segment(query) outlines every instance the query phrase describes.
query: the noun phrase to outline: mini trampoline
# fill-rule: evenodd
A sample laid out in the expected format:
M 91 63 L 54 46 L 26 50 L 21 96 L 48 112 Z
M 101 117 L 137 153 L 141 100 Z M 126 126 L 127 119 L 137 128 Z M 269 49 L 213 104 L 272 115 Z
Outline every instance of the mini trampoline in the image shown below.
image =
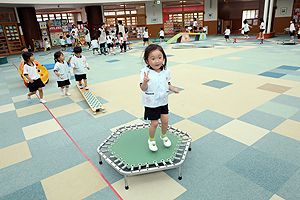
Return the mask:
M 150 123 L 141 123 L 143 124 L 138 124 L 123 126 L 118 128 L 104 141 L 100 145 L 97 149 L 99 157 L 99 164 L 102 165 L 102 158 L 118 172 L 124 176 L 125 184 L 125 190 L 129 189 L 128 182 L 126 177 L 129 176 L 137 175 L 170 169 L 179 168 L 179 180 L 182 180 L 181 167 L 186 157 L 188 151 L 191 151 L 191 143 L 192 139 L 191 136 L 187 133 L 169 125 L 167 133 L 168 138 L 171 140 L 172 144 L 168 149 L 163 145 L 163 141 L 159 138 L 156 139 L 156 143 L 159 151 L 153 152 L 149 150 L 147 141 L 149 137 L 149 131 Z M 159 135 L 161 130 L 161 124 L 159 124 L 156 131 L 156 135 Z

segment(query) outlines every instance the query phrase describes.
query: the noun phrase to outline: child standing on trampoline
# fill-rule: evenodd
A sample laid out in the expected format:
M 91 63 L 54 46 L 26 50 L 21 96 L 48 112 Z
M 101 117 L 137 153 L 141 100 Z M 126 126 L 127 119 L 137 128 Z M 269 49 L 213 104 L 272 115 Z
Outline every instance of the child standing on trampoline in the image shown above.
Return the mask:
M 147 66 L 141 70 L 140 75 L 140 87 L 142 91 L 142 104 L 145 108 L 144 119 L 147 120 L 151 120 L 151 124 L 149 128 L 149 135 L 148 144 L 151 151 L 158 151 L 155 140 L 155 135 L 156 129 L 159 123 L 157 119 L 161 119 L 161 133 L 160 137 L 163 141 L 165 147 L 171 147 L 171 142 L 166 135 L 167 130 L 168 126 L 168 96 L 169 90 L 179 94 L 179 90 L 171 85 L 171 81 L 170 70 L 166 68 L 167 58 L 165 53 L 162 47 L 155 44 L 151 44 L 145 49 L 143 58 Z

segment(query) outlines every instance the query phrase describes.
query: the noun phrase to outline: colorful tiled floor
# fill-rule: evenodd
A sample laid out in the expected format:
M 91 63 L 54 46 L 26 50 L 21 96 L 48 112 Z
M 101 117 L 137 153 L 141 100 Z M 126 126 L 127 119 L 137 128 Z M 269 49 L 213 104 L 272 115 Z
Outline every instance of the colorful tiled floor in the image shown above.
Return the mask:
M 50 81 L 44 88 L 46 107 L 38 102 L 38 97 L 33 97 L 31 102 L 27 101 L 25 95 L 28 89 L 24 86 L 18 72 L 12 64 L 19 65 L 20 55 L 8 55 L 8 64 L 0 65 L 0 128 L 0 199 L 136 199 L 212 199 L 238 199 L 273 200 L 277 199 L 300 200 L 300 66 L 297 58 L 300 52 L 300 45 L 290 46 L 277 45 L 277 40 L 287 39 L 289 35 L 280 35 L 276 38 L 265 41 L 263 45 L 249 41 L 234 44 L 225 42 L 223 36 L 209 36 L 207 41 L 189 43 L 193 45 L 214 45 L 214 48 L 171 49 L 178 44 L 162 44 L 166 52 L 168 61 L 167 67 L 171 70 L 172 84 L 180 90 L 179 94 L 169 93 L 169 124 L 189 133 L 193 137 L 192 147 L 182 167 L 183 180 L 178 180 L 178 169 L 162 171 L 128 178 L 130 189 L 125 191 L 123 177 L 108 164 L 99 165 L 96 149 L 102 141 L 108 137 L 115 128 L 125 124 L 133 124 L 143 122 L 143 108 L 141 104 L 141 92 L 138 85 L 140 69 L 145 66 L 141 57 L 144 47 L 140 44 L 133 45 L 133 49 L 127 53 L 108 56 L 93 55 L 91 51 L 83 51 L 91 69 L 88 73 L 88 83 L 91 90 L 106 108 L 106 113 L 100 112 L 95 116 L 76 87 L 74 80 L 71 80 L 70 96 L 61 97 L 52 71 L 50 70 Z M 34 53 L 36 60 L 45 64 L 53 64 L 53 54 L 57 49 L 52 49 L 52 54 L 41 52 Z M 67 59 L 72 52 L 64 52 Z

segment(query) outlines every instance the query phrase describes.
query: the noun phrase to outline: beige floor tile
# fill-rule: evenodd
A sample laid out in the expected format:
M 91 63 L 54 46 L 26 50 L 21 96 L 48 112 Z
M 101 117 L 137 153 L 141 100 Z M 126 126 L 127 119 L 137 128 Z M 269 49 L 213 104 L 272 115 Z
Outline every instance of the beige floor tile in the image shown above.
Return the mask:
M 8 88 L 11 89 L 16 87 L 20 87 L 24 86 L 24 83 L 22 82 L 19 82 L 15 83 L 7 85 Z
M 228 137 L 250 146 L 260 139 L 268 133 L 270 132 L 270 131 L 241 121 L 236 119 L 234 120 L 215 130 L 215 131 L 224 135 Z
M 82 199 L 108 186 L 104 179 L 100 175 L 88 161 L 61 172 L 45 179 L 41 181 L 46 197 L 50 200 L 52 199 L 57 200 L 61 199 L 64 200 L 71 199 L 73 200 L 78 199 Z
M 124 179 L 111 184 L 124 200 L 139 200 L 144 199 L 142 200 L 165 199 L 175 199 L 187 190 L 164 172 L 156 172 L 142 175 L 132 176 L 127 177 L 129 186 L 129 190 L 125 190 Z
M 285 199 L 275 194 L 268 200 L 285 200 Z
M 74 89 L 72 89 L 70 90 L 71 96 L 68 97 L 73 100 L 75 102 L 77 102 L 85 100 L 80 91 L 76 88 Z M 94 91 L 93 92 L 94 94 Z
M 189 120 L 185 119 L 181 121 L 172 125 L 173 126 L 185 132 L 186 132 L 191 135 L 192 139 L 192 141 L 195 141 L 200 138 L 206 135 L 211 132 L 213 131 L 209 129 L 193 122 Z
M 31 158 L 32 157 L 28 145 L 26 141 L 19 143 L 0 149 L 0 154 L 1 160 L 0 165 L 0 169 L 7 167 L 20 162 Z
M 26 139 L 27 140 L 28 140 L 53 132 L 61 129 L 61 128 L 55 120 L 56 119 L 52 119 L 45 121 L 35 124 L 28 126 L 22 128 L 24 135 Z
M 44 99 L 49 102 L 50 101 L 51 101 L 63 98 L 69 98 L 66 96 L 61 96 L 59 92 L 59 90 L 57 87 L 57 93 L 49 94 L 44 96 Z
M 272 131 L 285 136 L 288 137 L 295 139 L 300 141 L 300 122 L 299 122 L 292 120 L 288 119 L 274 129 Z
M 291 90 L 291 87 L 287 87 L 285 86 L 279 85 L 268 83 L 267 83 L 257 88 L 260 89 L 265 90 L 278 93 L 283 93 L 289 90 L 290 88 Z
M 8 112 L 14 110 L 15 110 L 14 104 L 12 103 L 8 104 L 7 104 L 0 106 L 0 113 L 3 113 Z
M 40 104 L 37 104 L 30 106 L 18 109 L 16 109 L 16 110 L 18 117 L 21 117 L 33 114 L 47 110 L 43 104 L 39 103 Z M 28 105 L 30 105 L 30 102 L 28 102 Z
M 18 96 L 16 96 L 12 97 L 12 100 L 14 103 L 26 100 L 26 93 L 23 94 Z M 33 96 L 32 97 L 33 99 Z
M 292 88 L 284 93 L 284 94 L 288 95 L 297 96 L 295 97 L 300 97 L 300 83 L 296 83 L 293 87 L 294 88 Z
M 56 118 L 59 117 L 73 113 L 83 110 L 82 106 L 81 108 L 77 103 L 72 103 L 70 104 L 69 104 L 62 106 L 54 108 L 50 110 L 52 113 Z

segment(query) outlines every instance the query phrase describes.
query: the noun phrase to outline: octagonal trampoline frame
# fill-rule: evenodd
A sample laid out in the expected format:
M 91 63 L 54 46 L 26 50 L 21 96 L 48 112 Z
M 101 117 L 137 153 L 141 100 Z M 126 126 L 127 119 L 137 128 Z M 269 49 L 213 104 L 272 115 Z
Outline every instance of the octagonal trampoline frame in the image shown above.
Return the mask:
M 113 155 L 110 149 L 112 147 L 108 145 L 110 145 L 117 141 L 122 135 L 125 131 L 137 129 L 141 128 L 145 129 L 150 127 L 150 123 L 143 123 L 139 124 L 129 125 L 119 127 L 106 139 L 101 143 L 97 149 L 97 151 L 99 158 L 99 165 L 103 164 L 102 163 L 101 157 L 118 172 L 124 176 L 125 184 L 125 189 L 128 190 L 129 188 L 127 178 L 127 176 L 139 175 L 149 173 L 165 170 L 176 168 L 179 168 L 179 174 L 178 179 L 182 180 L 181 167 L 185 159 L 188 151 L 191 151 L 191 147 L 192 137 L 188 133 L 181 130 L 170 125 L 168 127 L 168 131 L 178 137 L 180 142 L 175 145 L 176 146 L 175 150 L 178 152 L 173 152 L 174 155 L 170 156 L 171 157 L 166 160 L 161 159 L 158 163 L 156 160 L 152 161 L 154 164 L 147 162 L 144 165 L 140 162 L 137 167 L 133 164 L 126 163 L 126 160 L 120 161 L 123 159 L 117 155 Z M 159 123 L 160 128 L 162 123 Z

